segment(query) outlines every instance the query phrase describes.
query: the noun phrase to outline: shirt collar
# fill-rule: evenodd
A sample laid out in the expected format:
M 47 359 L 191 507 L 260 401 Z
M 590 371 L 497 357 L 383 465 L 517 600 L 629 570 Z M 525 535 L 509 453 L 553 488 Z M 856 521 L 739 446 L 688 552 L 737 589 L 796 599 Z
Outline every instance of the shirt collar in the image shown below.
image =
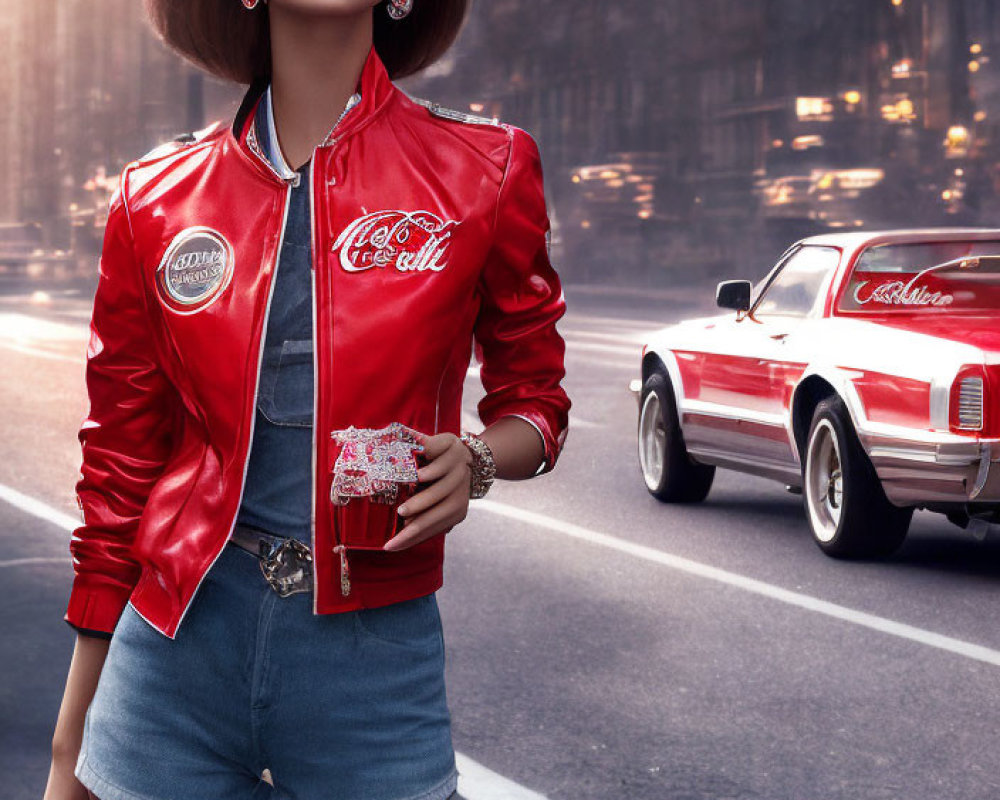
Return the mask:
M 258 112 L 255 119 L 256 132 L 266 158 L 284 179 L 293 179 L 298 173 L 288 165 L 281 151 L 278 141 L 274 119 L 271 97 L 271 87 L 269 83 L 258 107 Z M 350 110 L 360 102 L 361 98 L 360 93 L 356 91 L 348 100 L 342 113 L 331 129 L 331 133 Z

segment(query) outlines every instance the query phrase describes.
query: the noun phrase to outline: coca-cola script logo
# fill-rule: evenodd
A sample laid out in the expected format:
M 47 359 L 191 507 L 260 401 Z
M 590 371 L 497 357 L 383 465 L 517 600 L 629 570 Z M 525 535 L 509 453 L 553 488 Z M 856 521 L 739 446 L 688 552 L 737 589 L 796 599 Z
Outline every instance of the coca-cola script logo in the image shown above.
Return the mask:
M 948 306 L 954 301 L 953 295 L 939 291 L 932 291 L 925 286 L 917 285 L 924 273 L 920 273 L 907 282 L 900 280 L 889 281 L 870 288 L 871 281 L 860 281 L 854 291 L 854 300 L 860 307 L 872 303 L 887 305 L 916 306 Z
M 453 231 L 458 222 L 454 220 L 443 220 L 435 214 L 425 211 L 408 212 L 396 210 L 387 210 L 368 214 L 357 219 L 341 232 L 333 246 L 333 252 L 339 251 L 340 264 L 346 272 L 360 272 L 376 267 L 393 267 L 400 272 L 432 270 L 441 271 L 446 265 L 445 259 Z
M 212 303 L 229 284 L 232 277 L 234 260 L 232 247 L 221 234 L 207 227 L 199 226 L 183 230 L 173 238 L 162 259 L 156 273 L 156 281 L 159 297 L 164 306 L 177 314 L 190 314 L 202 310 Z

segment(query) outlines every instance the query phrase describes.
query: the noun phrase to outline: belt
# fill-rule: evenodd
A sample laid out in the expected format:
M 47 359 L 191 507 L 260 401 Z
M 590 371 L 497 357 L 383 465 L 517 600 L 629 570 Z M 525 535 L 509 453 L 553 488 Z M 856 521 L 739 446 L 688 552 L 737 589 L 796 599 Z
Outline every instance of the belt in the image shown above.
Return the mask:
M 275 535 L 259 529 L 237 523 L 228 541 L 258 557 L 263 575 L 274 591 L 282 597 L 299 592 L 310 592 L 313 588 L 312 554 L 309 547 L 295 538 Z

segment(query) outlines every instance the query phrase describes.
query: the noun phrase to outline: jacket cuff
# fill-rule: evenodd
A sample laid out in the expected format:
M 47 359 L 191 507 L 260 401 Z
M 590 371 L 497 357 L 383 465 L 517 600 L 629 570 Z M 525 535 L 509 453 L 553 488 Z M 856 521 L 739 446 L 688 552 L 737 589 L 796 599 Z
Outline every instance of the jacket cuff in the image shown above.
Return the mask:
M 78 634 L 93 638 L 108 640 L 112 639 L 112 634 L 102 631 L 93 630 L 79 627 L 66 620 L 67 624 L 77 632 Z
M 133 590 L 119 585 L 84 583 L 79 576 L 74 579 L 66 612 L 63 618 L 68 624 L 80 631 L 96 635 L 103 634 L 110 638 Z

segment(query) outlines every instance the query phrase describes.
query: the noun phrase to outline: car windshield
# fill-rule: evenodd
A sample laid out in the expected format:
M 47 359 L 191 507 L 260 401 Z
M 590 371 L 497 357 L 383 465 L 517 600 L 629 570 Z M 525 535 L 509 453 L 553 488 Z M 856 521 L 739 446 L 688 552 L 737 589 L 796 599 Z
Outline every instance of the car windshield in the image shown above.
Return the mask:
M 903 312 L 954 312 L 995 314 L 1000 312 L 1000 241 L 952 241 L 883 245 L 868 248 L 859 257 L 840 302 L 840 309 L 846 311 Z
M 764 288 L 762 298 L 756 305 L 754 312 L 756 316 L 772 315 L 794 317 L 805 317 L 816 307 L 824 282 L 837 266 L 840 258 L 840 249 L 822 246 L 803 246 L 788 259 L 778 272 Z

